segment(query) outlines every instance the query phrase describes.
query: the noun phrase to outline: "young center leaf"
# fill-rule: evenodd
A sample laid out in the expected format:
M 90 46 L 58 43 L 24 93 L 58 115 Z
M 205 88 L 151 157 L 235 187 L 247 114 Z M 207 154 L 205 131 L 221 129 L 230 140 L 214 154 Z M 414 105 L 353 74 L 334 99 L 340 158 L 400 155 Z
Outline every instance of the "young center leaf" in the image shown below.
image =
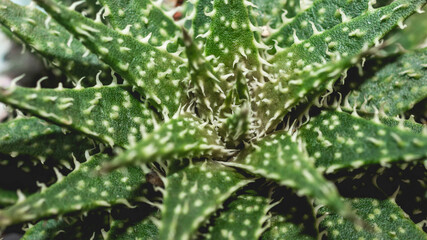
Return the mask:
M 228 162 L 224 162 L 223 164 L 240 168 L 247 170 L 252 173 L 259 175 L 268 179 L 274 180 L 283 185 L 294 188 L 300 195 L 307 195 L 314 198 L 320 202 L 329 206 L 341 214 L 345 215 L 349 214 L 348 206 L 340 199 L 336 188 L 321 175 L 315 168 L 312 159 L 308 157 L 305 148 L 302 143 L 297 140 L 296 135 L 292 136 L 287 132 L 277 132 L 252 145 L 252 146 L 244 150 L 233 160 Z
M 111 161 L 103 164 L 103 171 L 110 171 L 119 167 L 131 164 L 146 163 L 157 161 L 174 160 L 179 160 L 184 158 L 217 157 L 227 156 L 230 152 L 225 148 L 211 125 L 206 122 L 203 122 L 192 114 L 184 114 L 166 122 L 150 134 L 146 136 L 134 146 Z

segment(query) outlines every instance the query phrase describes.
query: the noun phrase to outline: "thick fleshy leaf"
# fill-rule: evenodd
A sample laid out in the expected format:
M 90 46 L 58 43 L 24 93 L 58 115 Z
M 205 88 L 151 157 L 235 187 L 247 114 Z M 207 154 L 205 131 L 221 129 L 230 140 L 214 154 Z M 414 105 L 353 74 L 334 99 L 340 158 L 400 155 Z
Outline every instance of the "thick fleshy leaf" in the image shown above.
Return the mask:
M 353 199 L 351 202 L 358 215 L 362 217 L 365 221 L 373 226 L 373 231 L 365 231 L 337 215 L 332 213 L 327 213 L 325 217 L 320 224 L 327 232 L 328 239 L 421 239 L 427 239 L 427 235 L 416 224 L 412 222 L 400 208 L 391 200 L 381 200 L 366 198 L 362 198 L 360 199 Z M 325 208 L 319 211 L 325 213 Z
M 393 54 L 401 50 L 401 46 L 402 47 L 407 50 L 413 50 L 418 49 L 424 47 L 427 40 L 427 32 L 423 29 L 427 29 L 427 5 L 421 10 L 425 13 L 414 15 L 412 16 L 405 21 L 406 28 L 398 30 L 388 36 L 385 43 L 388 45 L 385 49 L 385 55 Z
M 370 5 L 369 0 L 350 1 L 344 0 L 322 0 L 318 1 L 314 1 L 312 6 L 308 8 L 304 11 L 291 19 L 285 18 L 283 23 L 277 30 L 273 30 L 273 34 L 268 38 L 266 39 L 266 43 L 271 46 L 275 45 L 281 48 L 287 47 L 309 38 L 313 35 L 333 27 L 344 22 L 350 21 L 353 18 L 357 17 L 365 12 Z
M 85 78 L 81 83 L 84 85 L 91 85 L 95 84 L 95 76 L 99 71 L 103 71 L 106 77 L 105 71 L 109 74 L 108 67 L 99 61 L 96 55 L 90 54 L 88 50 L 65 29 L 55 21 L 49 18 L 46 14 L 33 6 L 22 6 L 15 4 L 9 0 L 0 0 L 0 23 L 13 32 L 14 36 L 18 37 L 24 43 L 29 46 L 53 64 L 52 65 L 61 69 L 72 79 L 76 82 L 83 77 Z
M 165 190 L 162 208 L 162 214 L 159 239 L 172 240 L 178 239 L 181 240 L 190 239 L 193 233 L 207 218 L 211 214 L 216 211 L 227 198 L 235 191 L 249 182 L 244 176 L 236 172 L 234 169 L 226 167 L 216 162 L 207 161 L 203 163 L 190 164 L 190 166 L 183 169 L 168 176 L 165 182 Z
M 274 129 L 286 113 L 304 99 L 310 101 L 328 88 L 332 87 L 335 79 L 347 68 L 357 62 L 359 56 L 388 32 L 426 2 L 422 0 L 397 0 L 387 6 L 375 9 L 371 9 L 364 14 L 336 26 L 319 34 L 316 34 L 308 39 L 278 52 L 270 61 L 273 66 L 267 70 L 272 74 L 271 81 L 262 85 L 254 91 L 254 100 L 253 109 L 257 118 L 260 133 Z
M 253 10 L 255 16 L 259 26 L 268 26 L 274 29 L 282 25 L 284 19 L 293 17 L 301 11 L 300 4 L 300 0 L 272 0 L 268 1 L 262 0 L 251 0 L 257 6 Z
M 117 157 L 113 161 L 105 163 L 102 170 L 108 171 L 125 165 L 143 163 L 147 163 L 156 161 L 177 160 L 185 158 L 214 157 L 220 157 L 225 156 L 229 153 L 222 144 L 212 126 L 202 122 L 196 117 L 190 114 L 186 114 L 178 117 L 166 122 L 130 149 Z
M 85 134 L 93 138 L 109 144 L 127 147 L 142 138 L 142 134 L 153 129 L 153 119 L 151 111 L 139 101 L 133 97 L 127 89 L 117 86 L 107 86 L 87 88 L 66 89 L 62 88 L 53 89 L 25 88 L 15 86 L 0 92 L 0 101 L 29 112 L 42 118 L 60 125 Z M 141 132 L 141 125 L 143 128 Z
M 157 212 L 153 212 L 147 209 L 129 209 L 127 214 L 130 218 L 122 218 L 124 217 L 116 218 L 114 216 L 111 222 L 110 227 L 106 235 L 105 240 L 133 240 L 137 239 L 150 240 L 154 240 L 158 239 L 158 230 L 157 226 L 153 222 L 151 218 L 159 217 L 157 216 Z
M 95 171 L 99 170 L 101 164 L 111 158 L 107 155 L 100 154 L 89 157 L 88 161 L 78 166 L 67 177 L 58 176 L 58 181 L 54 184 L 38 193 L 33 194 L 24 200 L 17 203 L 5 209 L 0 211 L 0 226 L 7 226 L 12 224 L 40 219 L 56 215 L 61 215 L 77 211 L 86 211 L 101 207 L 106 207 L 117 204 L 122 204 L 129 205 L 128 200 L 142 195 L 143 190 L 142 186 L 145 182 L 145 171 L 140 167 L 132 167 L 117 170 L 105 175 L 96 175 Z
M 178 39 L 182 37 L 182 31 L 175 23 L 173 19 L 165 14 L 165 12 L 150 0 L 114 1 L 116 0 L 101 0 L 101 3 L 105 6 L 108 19 L 113 26 L 119 31 L 126 28 L 129 28 L 129 32 L 134 36 L 145 36 L 152 35 L 148 42 L 149 43 L 154 46 L 160 46 L 165 45 L 171 51 L 175 52 L 177 49 Z
M 15 158 L 20 155 L 27 156 L 39 160 L 43 163 L 46 161 L 51 162 L 53 166 L 63 165 L 70 169 L 73 161 L 73 156 L 77 159 L 82 159 L 86 150 L 92 149 L 95 145 L 81 135 L 73 133 L 64 134 L 63 130 L 59 127 L 48 123 L 35 117 L 29 118 L 21 118 L 10 121 L 4 123 L 0 123 L 0 153 L 10 155 Z
M 355 168 L 372 164 L 385 164 L 396 161 L 407 160 L 407 161 L 421 159 L 427 157 L 427 137 L 402 128 L 385 126 L 380 123 L 358 117 L 343 112 L 325 111 L 318 116 L 312 119 L 309 123 L 300 129 L 300 136 L 306 141 L 308 154 L 315 158 L 317 167 L 329 173 L 333 172 L 338 169 L 347 168 Z
M 369 113 L 373 113 L 379 109 L 388 115 L 393 116 L 403 113 L 413 107 L 414 105 L 427 97 L 427 48 L 411 53 L 405 54 L 395 61 L 385 66 L 375 73 L 373 77 L 368 79 L 359 87 L 357 91 L 351 93 L 348 99 L 350 106 L 356 105 L 358 111 Z
M 270 207 L 268 199 L 264 197 L 251 193 L 244 193 L 237 196 L 236 199 L 223 208 L 225 209 L 219 213 L 219 217 L 214 220 L 208 231 L 210 231 L 205 235 L 206 239 L 212 239 L 216 240 L 223 239 L 258 239 L 261 234 L 264 230 L 262 226 L 267 219 L 266 214 Z
M 187 78 L 187 71 L 185 61 L 178 56 L 168 53 L 165 47 L 155 47 L 147 43 L 150 35 L 146 36 L 139 35 L 133 38 L 127 29 L 120 31 L 115 31 L 104 25 L 84 17 L 80 14 L 50 0 L 38 0 L 37 3 L 41 6 L 55 19 L 72 33 L 76 37 L 82 40 L 83 44 L 94 53 L 96 54 L 115 71 L 120 74 L 123 78 L 133 85 L 136 90 L 145 97 L 164 114 L 171 116 L 178 110 L 179 106 L 186 103 L 186 93 L 183 81 Z
M 0 187 L 0 207 L 14 204 L 18 199 L 18 196 L 16 192 L 8 190 L 2 189 Z
M 208 58 L 212 59 L 212 63 L 215 68 L 215 72 L 219 75 L 222 82 L 221 87 L 225 90 L 229 89 L 236 83 L 239 71 L 246 77 L 245 81 L 260 80 L 261 63 L 256 41 L 251 26 L 248 13 L 249 2 L 242 0 L 234 0 L 230 1 L 214 0 L 213 12 L 206 14 L 212 19 L 207 33 L 197 36 L 206 38 L 205 53 Z M 229 87 L 227 82 L 232 83 Z
M 213 118 L 218 115 L 218 110 L 225 98 L 225 96 L 219 84 L 220 81 L 209 61 L 204 58 L 202 50 L 198 48 L 189 35 L 185 31 L 184 36 L 184 41 L 186 49 L 186 54 L 188 59 L 191 78 L 191 84 L 195 97 L 199 114 L 206 120 L 211 120 L 213 123 Z
M 232 148 L 237 146 L 244 139 L 249 135 L 250 122 L 249 115 L 249 107 L 246 105 L 244 105 L 240 108 L 236 109 L 236 111 L 228 117 L 223 122 L 218 130 L 219 133 L 222 137 L 227 146 Z
M 252 144 L 252 146 L 242 151 L 233 161 L 225 162 L 222 164 L 233 166 L 247 170 L 253 173 L 278 182 L 281 184 L 294 188 L 299 194 L 309 196 L 314 198 L 323 204 L 330 206 L 336 211 L 344 215 L 349 214 L 347 206 L 339 197 L 339 195 L 334 185 L 326 180 L 315 168 L 312 159 L 308 157 L 302 142 L 297 140 L 296 135 L 292 136 L 287 132 L 278 132 L 266 137 L 260 141 Z
M 314 240 L 315 238 L 311 236 L 302 233 L 303 228 L 290 221 L 287 221 L 285 217 L 281 216 L 274 216 L 268 220 L 267 225 L 268 223 L 268 229 L 261 235 L 261 240 L 279 240 L 288 239 L 309 240 Z
M 42 220 L 33 226 L 29 228 L 21 239 L 22 240 L 71 240 L 80 239 L 103 240 L 101 229 L 102 228 L 108 227 L 108 215 L 104 212 L 97 213 L 99 212 L 91 213 L 86 216 L 81 216 L 81 220 L 74 217 L 69 218 Z

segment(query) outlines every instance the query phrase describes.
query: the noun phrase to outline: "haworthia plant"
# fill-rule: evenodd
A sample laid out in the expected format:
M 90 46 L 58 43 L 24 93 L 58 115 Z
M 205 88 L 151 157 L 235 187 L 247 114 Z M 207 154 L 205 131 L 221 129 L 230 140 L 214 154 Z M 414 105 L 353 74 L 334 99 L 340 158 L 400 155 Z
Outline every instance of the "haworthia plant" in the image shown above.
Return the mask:
M 171 239 L 187 240 L 198 238 L 223 239 L 309 239 L 327 234 L 332 239 L 359 237 L 402 238 L 402 229 L 414 239 L 425 239 L 426 235 L 404 214 L 399 205 L 387 200 L 366 199 L 363 192 L 356 202 L 341 197 L 328 173 L 341 175 L 340 181 L 355 181 L 351 171 L 366 174 L 368 165 L 392 166 L 404 161 L 421 165 L 427 159 L 425 117 L 422 104 L 426 101 L 425 78 L 426 68 L 424 44 L 419 41 L 427 32 L 421 28 L 419 37 L 412 39 L 413 31 L 408 27 L 409 34 L 399 29 L 415 22 L 403 22 L 411 15 L 422 11 L 425 0 L 368 1 L 326 0 L 199 0 L 177 1 L 178 8 L 165 7 L 161 0 L 124 1 L 102 0 L 98 2 L 35 0 L 36 6 L 25 7 L 16 5 L 9 0 L 0 0 L 0 26 L 13 38 L 18 39 L 50 64 L 65 73 L 72 82 L 53 88 L 41 88 L 46 85 L 38 81 L 36 89 L 14 85 L 0 88 L 0 101 L 24 113 L 16 117 L 14 112 L 0 124 L 0 173 L 23 171 L 30 180 L 16 183 L 1 176 L 0 191 L 0 231 L 17 229 L 30 223 L 35 224 L 24 234 L 24 239 L 66 239 L 67 232 L 76 231 L 67 237 L 95 239 Z M 365 59 L 385 56 L 389 62 L 379 70 L 367 70 L 373 77 L 351 76 L 361 82 L 358 89 L 345 89 L 334 85 L 353 73 L 349 68 L 356 66 L 363 72 Z M 396 52 L 386 48 L 390 42 L 404 43 L 411 42 L 407 50 Z M 302 204 L 288 205 L 289 196 L 295 194 L 305 199 Z M 327 96 L 348 96 L 330 107 Z M 105 216 L 95 224 L 85 221 L 93 215 Z M 408 212 L 409 216 L 418 219 L 420 213 Z M 307 224 L 295 223 L 296 218 L 311 222 Z M 51 76 L 49 84 L 63 81 Z M 425 184 L 419 183 L 419 191 L 426 191 Z M 417 122 L 404 120 L 412 114 Z M 390 31 L 386 41 L 381 40 Z

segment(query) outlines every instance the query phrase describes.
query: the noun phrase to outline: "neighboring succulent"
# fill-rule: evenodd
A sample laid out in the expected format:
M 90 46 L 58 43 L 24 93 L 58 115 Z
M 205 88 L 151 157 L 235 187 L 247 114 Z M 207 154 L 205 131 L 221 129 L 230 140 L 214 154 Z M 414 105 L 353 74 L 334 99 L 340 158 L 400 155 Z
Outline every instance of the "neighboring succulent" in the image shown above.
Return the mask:
M 14 86 L 0 90 L 0 101 L 25 113 L 0 124 L 0 206 L 0 230 L 11 232 L 23 226 L 28 228 L 22 239 L 313 239 L 427 239 L 422 227 L 426 223 L 427 137 L 426 127 L 414 121 L 396 118 L 427 98 L 427 48 L 422 48 L 426 29 L 413 28 L 407 33 L 398 32 L 383 43 L 382 38 L 396 26 L 404 27 L 404 20 L 417 11 L 421 12 L 426 0 L 401 0 L 376 2 L 369 0 L 288 0 L 192 0 L 177 8 L 169 9 L 160 1 L 140 0 L 124 1 L 108 0 L 77 2 L 69 1 L 35 0 L 48 15 L 33 6 L 23 7 L 6 0 L 0 0 L 0 22 L 15 37 L 56 69 L 60 69 L 67 79 L 54 89 L 44 87 L 43 78 L 34 89 Z M 396 41 L 405 45 L 406 51 L 395 52 Z M 365 75 L 359 76 L 352 66 L 357 66 Z M 422 120 L 424 112 L 415 117 Z

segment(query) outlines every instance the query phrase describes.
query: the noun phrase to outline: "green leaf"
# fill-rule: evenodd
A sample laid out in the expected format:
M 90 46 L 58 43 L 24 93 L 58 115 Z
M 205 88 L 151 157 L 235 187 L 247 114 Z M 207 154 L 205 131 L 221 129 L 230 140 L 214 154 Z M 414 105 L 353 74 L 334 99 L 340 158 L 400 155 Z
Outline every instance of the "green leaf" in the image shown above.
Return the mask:
M 178 39 L 182 38 L 182 31 L 175 23 L 173 19 L 165 14 L 162 9 L 157 6 L 150 0 L 114 1 L 116 0 L 101 0 L 101 2 L 105 7 L 106 14 L 108 17 L 110 23 L 119 31 L 128 27 L 130 27 L 129 31 L 134 36 L 147 36 L 151 34 L 151 37 L 149 43 L 154 46 L 160 46 L 164 45 L 172 52 L 176 52 L 178 44 Z
M 40 160 L 44 164 L 46 160 L 55 166 L 62 165 L 70 169 L 73 161 L 73 156 L 78 159 L 82 159 L 84 157 L 85 151 L 94 147 L 93 143 L 86 139 L 81 135 L 74 133 L 70 133 L 64 134 L 61 128 L 34 117 L 28 118 L 20 118 L 9 121 L 8 122 L 0 123 L 0 153 L 10 155 L 14 157 L 21 155 L 28 156 L 32 158 Z
M 300 4 L 300 0 L 272 0 L 268 1 L 262 0 L 251 0 L 257 7 L 252 10 L 256 17 L 257 22 L 259 26 L 268 26 L 275 29 L 283 24 L 283 18 L 290 18 L 294 17 L 297 13 L 301 12 Z
M 326 229 L 328 239 L 410 239 L 416 239 L 418 240 L 427 239 L 427 235 L 415 224 L 411 221 L 403 211 L 391 200 L 381 200 L 366 198 L 359 199 L 352 199 L 351 202 L 358 215 L 362 217 L 367 222 L 373 226 L 373 231 L 365 231 L 356 226 L 352 223 L 335 214 L 329 212 L 325 213 L 325 209 L 321 209 L 320 212 L 326 215 L 322 222 L 321 221 L 320 226 Z
M 3 189 L 0 188 L 0 207 L 9 205 L 13 204 L 18 200 L 18 196 L 16 192 L 14 191 L 7 190 Z
M 407 161 L 421 159 L 427 157 L 427 136 L 417 134 L 405 129 L 383 125 L 379 122 L 368 120 L 345 113 L 330 111 L 323 111 L 320 116 L 315 117 L 306 125 L 300 129 L 300 135 L 307 143 L 307 152 L 316 159 L 316 166 L 322 170 L 330 173 L 343 168 L 355 168 L 372 164 L 386 164 L 392 162 L 399 161 L 403 159 Z
M 0 227 L 18 223 L 36 220 L 52 216 L 65 214 L 78 211 L 86 211 L 101 207 L 108 207 L 112 205 L 121 204 L 130 205 L 127 199 L 131 199 L 142 195 L 143 190 L 142 186 L 145 182 L 145 171 L 139 167 L 131 167 L 114 171 L 106 175 L 99 176 L 93 173 L 99 170 L 101 164 L 111 158 L 107 155 L 100 154 L 89 157 L 88 161 L 78 166 L 67 177 L 58 176 L 58 181 L 54 184 L 38 193 L 33 194 L 24 200 L 17 203 L 5 209 L 0 211 Z
M 205 238 L 217 240 L 222 239 L 258 239 L 261 234 L 264 230 L 262 226 L 266 220 L 267 216 L 266 215 L 270 207 L 268 199 L 264 197 L 251 193 L 244 193 L 238 195 L 231 203 L 227 205 L 223 211 L 221 211 L 219 217 L 214 220 L 213 225 L 209 227 L 209 231 Z
M 209 215 L 216 211 L 227 198 L 235 191 L 249 182 L 246 178 L 232 169 L 211 161 L 207 161 L 203 163 L 190 164 L 190 166 L 167 177 L 165 184 L 165 190 L 162 208 L 162 214 L 159 239 L 182 239 L 180 240 L 190 239 L 192 234 L 206 219 Z
M 218 115 L 218 111 L 225 98 L 225 95 L 219 84 L 220 81 L 213 68 L 209 62 L 204 57 L 201 49 L 199 49 L 188 34 L 184 31 L 184 41 L 186 49 L 186 54 L 188 59 L 191 78 L 191 86 L 195 89 L 193 90 L 199 113 L 203 119 L 214 121 L 214 117 Z
M 61 88 L 53 89 L 25 88 L 14 86 L 6 90 L 0 91 L 0 101 L 29 112 L 42 118 L 57 124 L 85 134 L 93 138 L 109 144 L 128 147 L 142 138 L 141 125 L 148 132 L 153 129 L 153 119 L 151 111 L 131 95 L 127 89 L 117 86 L 98 86 L 90 88 L 83 88 L 67 89 Z
M 96 55 L 90 53 L 85 47 L 54 20 L 50 19 L 46 14 L 37 9 L 33 6 L 22 6 L 15 4 L 9 0 L 0 0 L 0 23 L 8 29 L 23 42 L 49 61 L 52 65 L 61 69 L 75 82 L 84 77 L 85 79 L 80 83 L 86 86 L 95 84 L 95 76 L 99 71 L 103 71 L 105 78 L 105 73 L 110 68 L 99 61 Z
M 215 69 L 215 71 L 220 77 L 221 82 L 221 87 L 226 91 L 232 87 L 238 79 L 237 78 L 239 71 L 246 77 L 246 81 L 250 82 L 256 80 L 261 81 L 261 64 L 258 50 L 248 13 L 248 8 L 252 3 L 242 0 L 225 1 L 219 0 L 214 0 L 213 12 L 207 15 L 212 15 L 209 31 L 196 37 L 206 37 L 205 53 L 208 58 L 212 59 L 211 62 Z
M 218 130 L 218 133 L 222 136 L 223 140 L 227 145 L 228 147 L 232 148 L 237 146 L 241 143 L 243 139 L 246 139 L 249 135 L 250 120 L 249 117 L 249 108 L 247 105 L 243 105 L 242 107 L 235 110 L 235 112 L 226 118 Z
M 314 2 L 312 6 L 291 19 L 286 19 L 277 30 L 272 30 L 273 34 L 266 40 L 267 44 L 272 46 L 275 45 L 281 48 L 289 47 L 293 44 L 298 44 L 298 42 L 308 39 L 315 34 L 331 28 L 344 22 L 348 21 L 363 14 L 368 8 L 370 4 L 368 0 L 351 1 L 343 0 L 322 0 Z
M 104 165 L 102 170 L 107 171 L 123 166 L 131 164 L 148 163 L 156 161 L 177 160 L 185 158 L 214 157 L 221 157 L 229 153 L 222 144 L 219 138 L 211 125 L 201 122 L 200 119 L 190 114 L 184 114 L 168 121 L 163 124 L 157 129 L 150 134 L 144 137 L 143 139 L 130 149 Z
M 187 5 L 192 5 L 192 11 L 190 15 L 194 14 L 191 24 L 190 33 L 193 37 L 193 38 L 198 44 L 198 48 L 204 50 L 206 39 L 198 36 L 202 36 L 209 31 L 212 20 L 210 14 L 214 8 L 212 0 L 196 0 L 194 4 L 191 4 L 189 0 Z
M 42 7 L 55 19 L 75 36 L 80 39 L 86 47 L 96 54 L 116 72 L 120 74 L 123 78 L 133 85 L 135 90 L 145 97 L 165 115 L 171 116 L 178 110 L 179 106 L 186 103 L 186 93 L 184 82 L 187 77 L 187 71 L 185 61 L 176 54 L 168 53 L 166 49 L 162 47 L 154 47 L 148 43 L 148 36 L 137 35 L 134 39 L 126 29 L 120 31 L 115 31 L 104 25 L 84 17 L 80 14 L 50 0 L 38 0 L 37 3 Z
M 373 77 L 368 79 L 359 87 L 357 91 L 351 93 L 348 99 L 350 106 L 356 105 L 357 110 L 366 113 L 373 113 L 379 109 L 388 115 L 395 116 L 411 109 L 414 105 L 427 97 L 427 48 L 411 53 L 404 54 L 395 61 L 385 66 L 375 73 Z
M 427 28 L 427 13 L 421 13 L 423 14 L 414 15 L 409 18 L 405 21 L 406 28 L 402 30 L 403 29 L 395 29 L 398 30 L 394 32 L 387 38 L 385 43 L 389 45 L 385 49 L 385 55 L 393 54 L 400 50 L 400 46 L 407 50 L 414 50 L 420 48 L 421 46 L 425 46 L 425 42 L 427 41 L 427 32 L 423 30 Z M 422 11 L 427 11 L 427 6 L 423 7 Z
M 314 198 L 320 202 L 329 206 L 341 214 L 345 215 L 349 214 L 349 210 L 344 202 L 340 199 L 337 191 L 333 184 L 329 182 L 316 170 L 312 161 L 306 153 L 302 142 L 297 142 L 296 135 L 292 136 L 286 132 L 278 132 L 264 138 L 260 141 L 252 144 L 252 146 L 244 150 L 232 161 L 223 163 L 223 164 L 244 169 L 250 172 L 278 182 L 283 185 L 291 187 L 297 191 L 299 195 L 306 195 Z
M 108 215 L 103 212 L 93 212 L 95 213 L 90 212 L 88 216 L 80 216 L 81 220 L 74 217 L 58 219 L 41 220 L 36 224 L 28 229 L 24 235 L 21 240 L 67 240 L 84 239 L 103 240 L 100 229 L 107 226 L 108 219 Z
M 157 226 L 153 223 L 152 218 L 160 214 L 154 213 L 150 213 L 147 218 L 147 209 L 143 209 L 143 211 L 137 212 L 133 209 L 129 209 L 128 214 L 130 219 L 114 218 L 111 222 L 110 226 L 110 230 L 107 232 L 105 240 L 133 240 L 137 239 L 152 240 L 158 239 L 158 230 Z
M 303 230 L 302 226 L 299 226 L 294 223 L 290 221 L 287 221 L 285 217 L 278 215 L 280 216 L 274 216 L 267 221 L 268 229 L 261 235 L 261 240 L 278 240 L 289 239 L 308 240 L 312 240 L 316 239 L 311 236 L 303 234 L 302 230 Z
M 267 70 L 272 74 L 271 81 L 264 84 L 254 91 L 255 97 L 253 107 L 256 116 L 259 120 L 258 124 L 260 133 L 274 129 L 282 119 L 284 115 L 304 99 L 310 101 L 328 88 L 332 88 L 335 79 L 347 68 L 356 63 L 361 53 L 365 52 L 367 48 L 377 42 L 384 35 L 426 2 L 422 0 L 397 0 L 389 5 L 376 9 L 371 9 L 364 14 L 321 33 L 313 36 L 306 40 L 280 51 L 269 61 L 273 66 Z

